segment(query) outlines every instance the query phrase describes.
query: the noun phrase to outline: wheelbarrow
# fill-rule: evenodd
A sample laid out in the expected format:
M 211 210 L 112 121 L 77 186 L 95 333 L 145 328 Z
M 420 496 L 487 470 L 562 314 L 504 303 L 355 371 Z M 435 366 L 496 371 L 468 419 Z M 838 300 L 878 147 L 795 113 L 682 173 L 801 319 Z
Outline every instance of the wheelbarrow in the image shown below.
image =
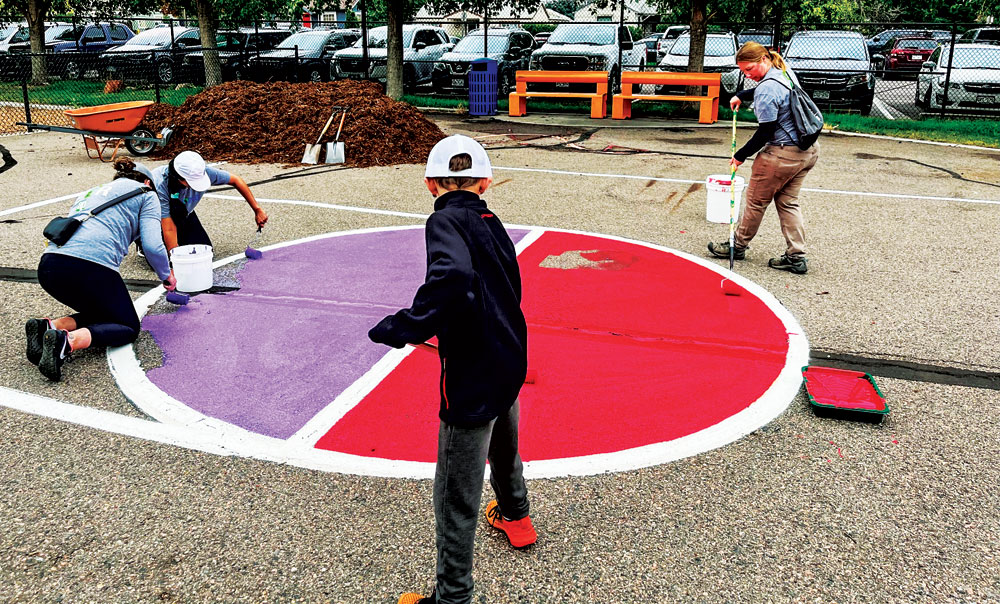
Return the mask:
M 23 122 L 16 123 L 27 127 L 29 132 L 35 130 L 61 132 L 82 135 L 88 155 L 91 159 L 98 158 L 103 162 L 113 161 L 123 143 L 132 155 L 141 156 L 148 155 L 158 146 L 166 146 L 174 132 L 169 128 L 164 128 L 156 135 L 147 128 L 139 126 L 153 101 L 132 101 L 66 110 L 64 113 L 74 121 L 75 128 Z M 110 147 L 112 151 L 110 157 L 106 159 L 105 154 Z

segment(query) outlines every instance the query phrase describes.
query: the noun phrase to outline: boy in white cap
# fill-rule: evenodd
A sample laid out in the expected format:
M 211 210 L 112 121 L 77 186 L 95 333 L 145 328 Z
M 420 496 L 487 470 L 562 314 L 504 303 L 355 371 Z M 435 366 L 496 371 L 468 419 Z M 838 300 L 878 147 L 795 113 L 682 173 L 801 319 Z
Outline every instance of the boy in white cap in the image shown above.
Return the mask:
M 372 341 L 398 348 L 437 336 L 441 362 L 439 447 L 434 483 L 437 553 L 436 588 L 428 598 L 412 592 L 401 595 L 398 604 L 466 604 L 472 601 L 473 548 L 486 459 L 490 461 L 490 482 L 497 497 L 486 506 L 486 523 L 505 533 L 514 548 L 526 547 L 536 542 L 518 448 L 519 392 L 527 373 L 527 327 L 520 307 L 521 283 L 514 245 L 500 220 L 479 197 L 492 183 L 492 171 L 486 151 L 473 138 L 457 135 L 443 139 L 430 151 L 424 182 L 436 200 L 425 230 L 428 264 L 425 282 L 416 292 L 412 306 L 386 317 L 368 332 Z
M 195 151 L 184 151 L 176 156 L 169 164 L 153 170 L 155 189 L 160 202 L 163 240 L 168 252 L 179 245 L 202 244 L 212 246 L 211 240 L 194 211 L 204 194 L 211 186 L 228 184 L 233 186 L 244 198 L 254 212 L 256 226 L 261 229 L 268 220 L 266 212 L 260 207 L 246 183 L 238 176 L 207 166 L 203 158 Z

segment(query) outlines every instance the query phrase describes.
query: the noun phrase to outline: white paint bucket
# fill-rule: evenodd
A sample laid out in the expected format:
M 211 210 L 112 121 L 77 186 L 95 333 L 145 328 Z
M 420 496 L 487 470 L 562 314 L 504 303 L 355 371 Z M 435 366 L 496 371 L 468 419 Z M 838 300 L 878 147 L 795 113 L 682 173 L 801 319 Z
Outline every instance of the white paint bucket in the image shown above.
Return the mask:
M 211 246 L 200 244 L 179 246 L 171 250 L 171 262 L 177 282 L 177 290 L 184 292 L 199 292 L 211 288 L 213 284 L 213 275 L 212 266 L 213 254 Z
M 730 218 L 730 190 L 731 180 L 729 174 L 709 175 L 706 180 L 707 197 L 706 218 L 709 222 L 729 224 Z M 736 188 L 734 222 L 738 222 L 741 202 L 745 188 L 745 180 L 739 176 L 735 176 Z

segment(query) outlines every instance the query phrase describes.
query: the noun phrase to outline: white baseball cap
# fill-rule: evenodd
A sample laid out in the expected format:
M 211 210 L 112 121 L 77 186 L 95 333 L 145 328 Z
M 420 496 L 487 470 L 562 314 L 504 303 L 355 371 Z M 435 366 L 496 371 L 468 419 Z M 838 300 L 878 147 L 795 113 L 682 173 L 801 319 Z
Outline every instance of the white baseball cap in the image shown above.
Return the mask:
M 462 135 L 453 135 L 439 141 L 430 151 L 424 176 L 428 178 L 450 177 L 493 178 L 492 170 L 489 158 L 484 148 L 476 141 L 469 137 Z M 461 154 L 468 154 L 471 158 L 471 168 L 459 171 L 452 171 L 449 166 L 451 158 Z
M 195 191 L 202 192 L 208 190 L 211 186 L 211 182 L 206 173 L 206 165 L 204 159 L 197 153 L 193 151 L 184 151 L 176 156 L 173 161 L 174 169 L 180 177 L 182 179 L 187 182 L 188 186 Z

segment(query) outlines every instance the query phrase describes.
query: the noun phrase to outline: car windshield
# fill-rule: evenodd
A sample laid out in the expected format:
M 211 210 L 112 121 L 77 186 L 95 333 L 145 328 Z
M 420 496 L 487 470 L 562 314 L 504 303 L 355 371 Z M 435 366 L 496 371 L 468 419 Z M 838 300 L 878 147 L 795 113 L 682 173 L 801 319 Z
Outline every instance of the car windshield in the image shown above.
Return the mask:
M 801 59 L 834 60 L 851 60 L 866 61 L 865 47 L 860 38 L 853 38 L 810 36 L 793 38 L 784 56 L 788 58 Z
M 52 39 L 56 41 L 75 41 L 80 38 L 84 30 L 84 26 L 77 26 L 76 28 L 68 27 L 59 31 Z
M 167 27 L 157 27 L 140 33 L 128 40 L 123 46 L 145 46 L 164 47 L 169 45 L 171 41 L 171 28 Z
M 753 41 L 765 46 L 769 46 L 772 45 L 772 35 L 764 33 L 748 33 L 738 35 L 738 40 L 741 45 L 749 41 Z
M 577 44 L 608 45 L 615 44 L 615 25 L 559 25 L 548 39 L 547 44 Z
M 727 36 L 710 36 L 706 37 L 705 57 L 735 57 L 736 49 L 732 39 Z M 690 51 L 690 36 L 685 34 L 676 39 L 668 54 L 672 55 L 687 56 Z
M 368 37 L 368 48 L 386 48 L 387 44 L 387 27 L 378 27 L 369 30 Z M 403 48 L 409 48 L 415 30 L 403 30 Z M 363 44 L 363 38 L 359 38 L 352 46 L 356 48 L 362 48 Z
M 467 36 L 458 42 L 452 52 L 461 53 L 467 53 L 482 52 L 484 44 L 483 34 Z M 507 50 L 509 43 L 509 36 L 505 35 L 488 35 L 488 53 L 501 53 Z
M 958 69 L 1000 69 L 1000 47 L 994 48 L 958 48 L 954 53 L 952 61 L 952 67 Z M 942 55 L 942 66 L 947 66 L 946 57 Z
M 11 24 L 1 27 L 0 28 L 0 40 L 5 40 L 18 30 L 19 26 L 15 24 Z
M 289 49 L 297 47 L 303 51 L 312 51 L 320 49 L 325 43 L 328 36 L 328 32 L 300 32 L 290 36 L 278 44 L 276 48 L 283 49 Z
M 242 47 L 244 36 L 239 34 L 229 32 L 231 33 L 218 33 L 216 40 L 216 48 L 237 48 Z
M 919 39 L 907 39 L 898 41 L 895 48 L 900 49 L 932 50 L 938 46 L 937 42 L 929 39 L 925 40 Z

